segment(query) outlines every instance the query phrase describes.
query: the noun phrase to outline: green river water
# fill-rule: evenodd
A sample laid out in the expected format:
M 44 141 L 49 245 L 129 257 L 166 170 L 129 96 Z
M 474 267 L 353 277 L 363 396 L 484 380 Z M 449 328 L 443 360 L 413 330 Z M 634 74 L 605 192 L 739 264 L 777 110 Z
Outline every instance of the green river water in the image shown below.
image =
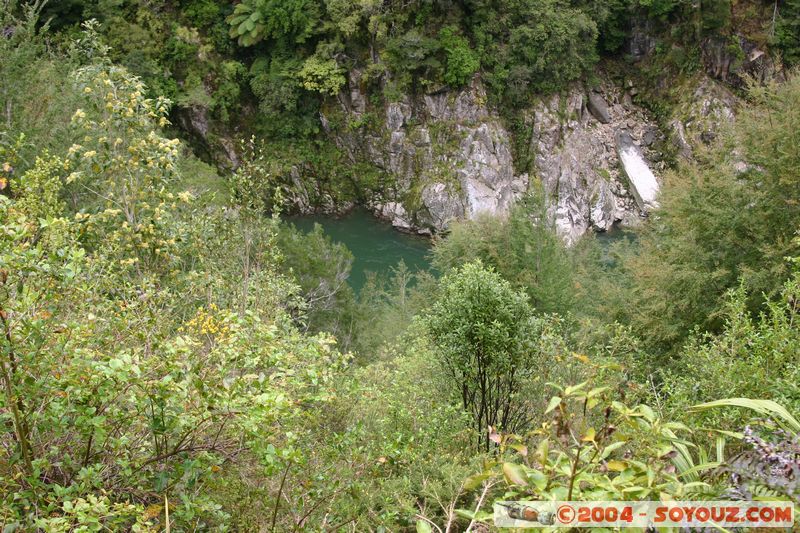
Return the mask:
M 342 242 L 352 253 L 354 257 L 349 283 L 358 292 L 365 284 L 367 272 L 384 273 L 398 264 L 401 259 L 411 271 L 430 269 L 430 258 L 431 242 L 428 238 L 403 233 L 393 229 L 391 225 L 376 219 L 368 210 L 356 209 L 342 217 L 331 217 L 319 215 L 291 217 L 287 220 L 303 231 L 311 231 L 315 224 L 320 224 L 333 241 Z
M 386 273 L 402 259 L 411 271 L 424 270 L 431 268 L 430 259 L 431 243 L 430 239 L 397 231 L 391 225 L 376 218 L 369 212 L 363 209 L 356 209 L 342 217 L 333 217 L 321 215 L 314 215 L 290 217 L 286 220 L 304 231 L 311 231 L 315 224 L 320 224 L 333 241 L 343 243 L 352 253 L 354 257 L 349 283 L 356 292 L 360 291 L 366 280 L 367 272 Z M 609 232 L 596 234 L 603 253 L 603 260 L 612 265 L 613 261 L 608 253 L 612 244 L 621 239 L 636 239 L 633 232 L 622 230 L 613 230 Z

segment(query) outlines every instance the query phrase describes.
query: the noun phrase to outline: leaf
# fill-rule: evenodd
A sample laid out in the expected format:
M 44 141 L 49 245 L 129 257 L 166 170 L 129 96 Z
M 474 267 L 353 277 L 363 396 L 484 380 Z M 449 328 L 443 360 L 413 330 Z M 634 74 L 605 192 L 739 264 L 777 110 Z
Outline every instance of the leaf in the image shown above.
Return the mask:
M 548 414 L 561 404 L 562 400 L 561 397 L 556 396 L 551 398 L 546 409 L 545 414 Z
M 545 438 L 537 445 L 536 458 L 539 463 L 544 464 L 547 462 L 549 451 L 549 441 Z
M 604 459 L 616 450 L 625 445 L 627 441 L 619 441 L 610 444 L 604 448 L 600 458 Z
M 588 398 L 591 398 L 600 394 L 609 389 L 609 387 L 605 386 L 601 387 L 598 387 L 591 390 L 589 392 L 587 395 Z
M 481 486 L 483 482 L 491 476 L 491 473 L 487 472 L 483 472 L 476 474 L 469 477 L 464 481 L 464 489 L 468 491 L 474 490 Z
M 726 439 L 722 436 L 718 436 L 716 440 L 716 446 L 717 462 L 723 462 L 725 459 L 725 455 Z
M 594 442 L 595 440 L 596 432 L 594 428 L 589 428 L 588 432 L 583 436 L 581 440 L 584 442 Z
M 656 417 L 654 411 L 648 406 L 643 404 L 638 406 L 638 410 L 640 411 L 642 415 L 647 421 L 652 423 Z
M 546 475 L 540 471 L 535 469 L 530 468 L 526 468 L 525 471 L 528 479 L 539 491 L 543 491 L 547 488 L 548 479 Z
M 519 486 L 527 486 L 528 484 L 526 473 L 521 465 L 512 463 L 505 462 L 502 467 L 505 478 L 508 483 Z
M 565 396 L 569 396 L 576 392 L 577 392 L 583 389 L 588 383 L 588 380 L 573 386 L 570 386 L 566 387 L 564 394 Z
M 519 453 L 524 457 L 527 457 L 528 453 L 528 449 L 527 446 L 520 444 L 511 444 L 510 447 L 511 448 L 515 450 Z
M 771 400 L 766 400 L 743 398 L 728 398 L 696 405 L 691 407 L 689 411 L 700 411 L 720 407 L 740 407 L 752 410 L 762 415 L 771 417 L 785 429 L 790 429 L 796 433 L 800 433 L 800 422 L 790 414 L 788 410 L 778 403 Z
M 620 472 L 624 471 L 627 467 L 626 463 L 622 461 L 616 460 L 612 460 L 607 463 L 607 468 L 611 471 Z
M 426 521 L 422 520 L 417 520 L 416 525 L 416 532 L 419 533 L 432 533 L 432 528 L 430 524 Z

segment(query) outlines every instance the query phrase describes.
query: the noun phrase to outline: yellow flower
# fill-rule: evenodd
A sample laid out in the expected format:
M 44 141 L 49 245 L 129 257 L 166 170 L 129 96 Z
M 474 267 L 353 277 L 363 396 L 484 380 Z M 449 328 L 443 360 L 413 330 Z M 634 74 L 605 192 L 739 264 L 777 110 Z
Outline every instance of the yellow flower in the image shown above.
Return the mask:
M 91 88 L 87 86 L 87 87 L 84 88 L 84 93 L 89 94 L 93 92 Z

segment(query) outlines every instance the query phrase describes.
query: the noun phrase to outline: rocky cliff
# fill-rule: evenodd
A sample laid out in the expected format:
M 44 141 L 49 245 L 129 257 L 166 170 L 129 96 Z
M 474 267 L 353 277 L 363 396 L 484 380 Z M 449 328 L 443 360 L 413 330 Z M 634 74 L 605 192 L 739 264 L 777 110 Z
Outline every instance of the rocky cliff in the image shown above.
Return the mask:
M 345 114 L 348 124 L 359 124 L 367 113 L 378 113 L 377 128 L 333 128 L 327 116 L 322 119 L 332 140 L 354 161 L 367 161 L 389 177 L 386 182 L 393 185 L 367 199 L 370 209 L 399 229 L 424 233 L 444 232 L 453 219 L 474 218 L 482 213 L 501 215 L 507 212 L 513 201 L 538 182 L 548 198 L 549 212 L 560 234 L 571 243 L 591 228 L 604 232 L 616 223 L 635 224 L 656 204 L 655 196 L 658 189 L 659 153 L 653 148 L 663 136 L 647 113 L 633 103 L 631 85 L 626 90 L 606 81 L 591 90 L 579 84 L 564 94 L 544 98 L 524 112 L 530 167 L 523 173 L 512 156 L 511 139 L 500 118 L 487 106 L 485 92 L 478 77 L 462 91 L 442 91 L 389 103 L 378 109 L 370 109 L 357 72 L 353 73 L 335 112 Z

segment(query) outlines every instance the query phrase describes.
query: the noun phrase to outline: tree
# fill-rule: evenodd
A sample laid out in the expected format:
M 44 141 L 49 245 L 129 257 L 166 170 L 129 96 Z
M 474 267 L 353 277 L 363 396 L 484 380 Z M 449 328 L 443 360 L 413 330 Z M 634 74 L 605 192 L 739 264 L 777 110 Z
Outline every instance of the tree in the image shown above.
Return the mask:
M 480 61 L 479 57 L 475 51 L 471 49 L 469 41 L 464 37 L 458 34 L 457 28 L 451 25 L 443 28 L 440 32 L 440 42 L 446 54 L 446 65 L 444 75 L 444 81 L 454 87 L 459 87 L 468 83 L 473 75 L 480 68 Z
M 433 263 L 438 270 L 444 272 L 477 259 L 494 268 L 517 288 L 523 289 L 528 295 L 533 306 L 538 312 L 546 313 L 557 312 L 566 315 L 572 308 L 576 299 L 570 254 L 547 219 L 542 195 L 533 195 L 518 201 L 507 218 L 486 216 L 473 221 L 464 221 L 453 224 L 450 233 L 435 244 Z
M 749 312 L 758 312 L 766 299 L 776 295 L 791 272 L 786 258 L 800 255 L 800 244 L 794 237 L 800 225 L 800 142 L 796 125 L 800 119 L 800 76 L 794 74 L 783 84 L 770 84 L 750 89 L 751 104 L 741 109 L 735 123 L 720 143 L 701 157 L 699 162 L 680 166 L 676 172 L 668 174 L 660 199 L 661 207 L 651 215 L 651 222 L 641 236 L 639 250 L 622 261 L 622 266 L 632 284 L 633 305 L 627 305 L 628 317 L 640 336 L 662 353 L 676 350 L 694 328 L 715 332 L 720 330 L 724 295 L 742 281 L 749 296 L 747 306 Z
M 597 60 L 595 46 L 597 31 L 595 23 L 578 10 L 560 8 L 552 3 L 545 3 L 542 11 L 537 14 L 536 22 L 530 25 L 521 25 L 511 31 L 509 44 L 514 62 L 511 71 L 510 83 L 516 86 L 519 93 L 527 87 L 539 92 L 552 92 L 577 79 Z
M 487 427 L 498 427 L 511 431 L 522 426 L 526 420 L 525 404 L 518 397 L 523 382 L 530 375 L 533 352 L 528 343 L 533 328 L 532 313 L 525 294 L 515 290 L 493 270 L 485 268 L 479 260 L 453 270 L 441 280 L 441 295 L 424 320 L 442 367 L 452 380 L 453 391 L 460 399 L 463 408 L 471 415 L 474 429 L 478 432 L 479 440 L 488 450 Z
M 165 125 L 166 101 L 146 99 L 142 82 L 100 56 L 65 80 L 76 84 L 84 101 L 71 122 L 81 141 L 60 157 L 43 152 L 26 171 L 11 176 L 12 194 L 0 196 L 0 358 L 0 423 L 13 430 L 0 435 L 8 460 L 0 461 L 0 514 L 12 529 L 49 531 L 150 529 L 170 504 L 169 519 L 176 528 L 202 527 L 212 529 L 231 520 L 217 502 L 231 485 L 220 477 L 223 466 L 239 484 L 242 476 L 256 475 L 258 485 L 272 486 L 273 475 L 303 461 L 297 441 L 316 405 L 329 399 L 329 383 L 348 360 L 331 347 L 334 341 L 327 333 L 313 336 L 302 333 L 285 311 L 287 281 L 276 270 L 271 219 L 264 217 L 262 206 L 239 195 L 240 204 L 223 209 L 219 204 L 196 205 L 193 192 L 173 192 L 179 176 L 179 142 L 161 137 L 159 125 Z M 15 144 L 1 145 L 8 167 L 19 167 Z M 276 481 L 272 501 L 281 502 L 283 492 Z M 242 187 L 253 183 L 249 175 L 236 180 Z M 0 176 L 7 181 L 4 164 Z
M 783 60 L 790 66 L 794 66 L 800 63 L 800 1 L 796 0 L 786 0 L 780 8 L 779 14 L 775 26 L 775 40 L 778 47 L 781 51 L 783 55 Z
M 227 19 L 230 26 L 230 37 L 238 39 L 240 46 L 251 46 L 265 39 L 286 39 L 292 42 L 301 43 L 308 39 L 318 27 L 321 8 L 317 0 L 246 0 L 236 5 L 233 13 Z
M 278 231 L 276 243 L 282 254 L 281 268 L 287 276 L 295 280 L 300 287 L 305 306 L 302 320 L 308 330 L 314 332 L 327 331 L 335 334 L 344 347 L 348 349 L 353 332 L 353 309 L 355 302 L 355 296 L 348 282 L 354 255 L 342 243 L 334 242 L 324 232 L 321 226 L 317 224 L 312 231 L 305 233 L 290 225 L 282 225 Z

